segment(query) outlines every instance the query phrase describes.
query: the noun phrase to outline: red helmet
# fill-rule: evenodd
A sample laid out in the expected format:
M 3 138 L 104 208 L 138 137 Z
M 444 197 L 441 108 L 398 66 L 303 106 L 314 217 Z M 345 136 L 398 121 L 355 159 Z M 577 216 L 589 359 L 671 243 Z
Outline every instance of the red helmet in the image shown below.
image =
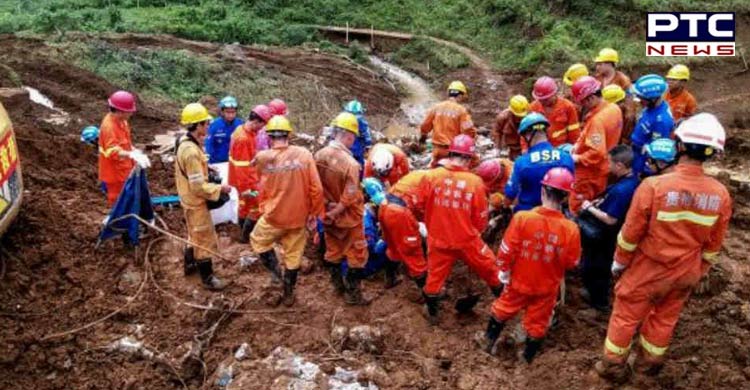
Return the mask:
M 473 156 L 475 152 L 475 146 L 473 138 L 465 134 L 461 134 L 455 137 L 454 137 L 449 147 L 449 152 L 452 153 L 461 154 L 467 156 Z
M 538 78 L 533 87 L 532 95 L 535 99 L 540 100 L 545 100 L 550 98 L 556 94 L 558 90 L 558 86 L 553 78 L 546 76 Z
M 572 94 L 577 103 L 581 103 L 584 99 L 600 90 L 601 86 L 601 83 L 593 77 L 589 76 L 583 76 L 578 79 L 571 87 Z
M 572 191 L 572 187 L 574 182 L 574 175 L 566 168 L 560 167 L 556 167 L 547 171 L 541 183 L 546 186 L 561 190 L 568 192 Z
M 108 105 L 113 108 L 125 112 L 132 113 L 136 111 L 136 107 L 135 96 L 129 92 L 120 90 L 114 93 L 109 97 L 108 101 Z
M 284 116 L 287 115 L 287 105 L 282 99 L 276 98 L 275 98 L 268 103 L 268 107 L 270 108 L 274 115 L 280 115 Z
M 272 111 L 268 106 L 264 105 L 257 105 L 250 111 L 252 112 L 259 116 L 264 122 L 268 122 L 271 118 L 273 115 Z
M 476 173 L 483 180 L 485 184 L 489 186 L 491 184 L 502 175 L 502 169 L 501 165 L 498 160 L 494 159 L 490 159 L 482 162 L 480 164 L 476 169 Z

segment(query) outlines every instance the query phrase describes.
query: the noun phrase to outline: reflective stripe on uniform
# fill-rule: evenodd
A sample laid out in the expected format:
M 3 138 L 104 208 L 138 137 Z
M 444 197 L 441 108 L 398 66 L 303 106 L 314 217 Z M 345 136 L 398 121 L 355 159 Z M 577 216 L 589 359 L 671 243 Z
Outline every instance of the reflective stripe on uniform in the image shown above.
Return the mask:
M 204 181 L 204 177 L 202 173 L 198 173 L 194 174 L 188 175 L 188 181 L 191 183 L 203 183 Z
M 580 128 L 580 123 L 574 123 L 576 124 L 569 125 L 567 128 L 568 131 L 576 130 Z
M 700 225 L 709 227 L 714 225 L 718 219 L 718 215 L 703 215 L 695 213 L 691 211 L 681 211 L 675 212 L 659 211 L 657 215 L 657 221 L 670 222 L 688 221 Z
M 561 136 L 565 134 L 568 130 L 567 129 L 563 129 L 552 133 L 551 138 L 556 138 Z
M 121 150 L 122 149 L 118 146 L 114 146 L 107 149 L 106 150 L 101 147 L 99 149 L 99 153 L 103 155 L 105 158 L 109 158 L 112 154 Z
M 650 354 L 654 356 L 662 356 L 666 353 L 667 347 L 659 347 L 654 345 L 649 342 L 641 335 L 640 338 L 640 342 L 642 347 Z
M 702 255 L 702 259 L 708 262 L 709 263 L 714 264 L 718 263 L 718 257 L 719 253 L 718 251 L 716 252 L 703 252 Z
M 625 240 L 623 236 L 622 231 L 620 231 L 617 237 L 617 241 L 619 246 L 624 250 L 629 252 L 633 252 L 636 249 L 637 245 L 629 242 Z
M 610 352 L 614 354 L 619 356 L 623 356 L 627 354 L 628 353 L 630 349 L 630 344 L 626 347 L 620 347 L 616 345 L 607 337 L 605 340 L 605 348 Z
M 233 159 L 230 155 L 229 160 L 230 164 L 231 164 L 238 167 L 249 167 L 251 163 L 250 161 L 237 160 Z

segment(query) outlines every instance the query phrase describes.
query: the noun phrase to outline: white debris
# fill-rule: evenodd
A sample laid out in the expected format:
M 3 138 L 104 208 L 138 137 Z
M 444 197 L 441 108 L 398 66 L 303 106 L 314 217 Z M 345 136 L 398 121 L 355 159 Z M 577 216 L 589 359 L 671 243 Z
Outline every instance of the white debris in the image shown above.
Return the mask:
M 66 125 L 70 120 L 70 116 L 67 112 L 55 107 L 52 101 L 38 90 L 31 87 L 26 86 L 22 87 L 29 93 L 29 98 L 32 102 L 43 106 L 56 112 L 47 117 L 41 119 L 53 125 Z
M 31 87 L 25 86 L 22 88 L 28 91 L 30 100 L 35 103 L 42 105 L 50 109 L 55 109 L 53 102 L 49 98 L 44 95 L 38 90 Z
M 349 340 L 351 349 L 355 349 L 371 353 L 378 353 L 382 351 L 383 347 L 383 337 L 382 332 L 378 328 L 367 325 L 360 325 L 354 327 L 349 330 Z
M 119 352 L 141 356 L 149 359 L 154 357 L 154 353 L 150 350 L 144 347 L 143 343 L 129 336 L 126 336 L 122 338 L 117 340 L 109 345 L 107 349 L 110 351 L 114 351 Z
M 248 343 L 242 343 L 235 353 L 234 356 L 235 360 L 241 361 L 247 358 L 250 353 L 250 347 Z
M 243 255 L 241 256 L 240 257 L 240 269 L 242 270 L 246 270 L 250 268 L 253 264 L 257 262 L 258 258 L 257 256 L 253 255 Z

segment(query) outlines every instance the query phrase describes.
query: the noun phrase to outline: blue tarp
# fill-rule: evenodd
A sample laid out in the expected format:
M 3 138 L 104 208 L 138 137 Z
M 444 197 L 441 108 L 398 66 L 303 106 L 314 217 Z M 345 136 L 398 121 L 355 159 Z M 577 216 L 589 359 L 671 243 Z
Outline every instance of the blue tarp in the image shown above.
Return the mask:
M 126 236 L 130 243 L 134 245 L 139 245 L 139 232 L 140 222 L 134 218 L 126 218 L 119 220 L 117 219 L 126 215 L 133 214 L 137 215 L 145 220 L 150 221 L 154 220 L 154 213 L 147 178 L 145 173 L 140 167 L 135 167 L 129 177 L 110 212 L 108 221 L 115 221 L 106 225 L 100 234 L 99 243 L 112 238 Z

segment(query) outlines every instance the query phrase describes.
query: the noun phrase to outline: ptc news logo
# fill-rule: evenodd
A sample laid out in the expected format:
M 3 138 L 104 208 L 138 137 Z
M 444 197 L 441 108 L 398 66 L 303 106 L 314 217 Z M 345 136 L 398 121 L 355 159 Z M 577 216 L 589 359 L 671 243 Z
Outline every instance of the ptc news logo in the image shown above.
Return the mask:
M 736 51 L 735 46 L 735 37 L 736 25 L 734 12 L 718 12 L 714 13 L 704 12 L 669 12 L 665 13 L 648 13 L 647 20 L 646 56 L 734 56 Z

